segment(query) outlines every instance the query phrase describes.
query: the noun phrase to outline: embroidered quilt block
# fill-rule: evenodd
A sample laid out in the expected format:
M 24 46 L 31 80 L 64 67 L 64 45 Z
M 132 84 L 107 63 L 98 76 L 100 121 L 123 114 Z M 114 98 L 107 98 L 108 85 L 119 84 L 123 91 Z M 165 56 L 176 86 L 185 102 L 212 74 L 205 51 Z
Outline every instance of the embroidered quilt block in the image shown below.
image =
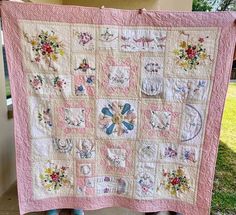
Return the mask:
M 19 24 L 21 31 L 21 44 L 24 58 L 23 67 L 27 82 L 28 99 L 30 112 L 33 180 L 33 189 L 34 199 L 62 196 L 73 196 L 122 195 L 129 198 L 142 199 L 155 199 L 170 198 L 194 204 L 197 190 L 199 163 L 201 156 L 205 123 L 214 74 L 215 57 L 217 50 L 219 29 L 211 28 L 206 32 L 204 28 L 176 28 L 168 29 L 162 28 L 126 27 L 125 30 L 117 26 L 89 25 L 20 20 Z M 82 184 L 83 179 L 88 182 Z
M 111 206 L 122 206 L 141 211 L 173 210 L 187 214 L 208 214 L 210 200 L 210 184 L 205 184 L 208 194 L 203 194 L 201 187 L 205 182 L 208 169 L 215 166 L 212 162 L 208 168 L 206 156 L 210 156 L 211 149 L 217 141 L 218 130 L 212 132 L 215 136 L 211 137 L 213 115 L 208 115 L 216 111 L 211 109 L 217 100 L 214 83 L 221 78 L 217 69 L 217 56 L 221 54 L 220 49 L 221 26 L 187 25 L 170 25 L 164 24 L 156 26 L 146 23 L 134 25 L 127 22 L 123 25 L 116 21 L 106 22 L 66 19 L 61 20 L 56 16 L 50 20 L 30 17 L 23 12 L 14 23 L 16 29 L 12 38 L 17 37 L 19 55 L 10 52 L 11 45 L 7 39 L 7 48 L 9 60 L 15 66 L 10 68 L 10 76 L 16 105 L 22 103 L 14 109 L 18 115 L 21 111 L 23 116 L 16 116 L 15 123 L 19 126 L 22 121 L 26 126 L 18 129 L 16 140 L 25 140 L 24 144 L 16 143 L 17 148 L 19 191 L 26 190 L 26 195 L 20 197 L 21 213 L 53 208 L 74 208 L 95 209 Z M 27 189 L 22 174 L 22 170 L 24 163 L 29 184 Z M 21 10 L 25 7 L 19 3 L 15 5 Z M 53 10 L 54 6 L 43 6 L 47 11 L 47 7 Z M 5 34 L 9 36 L 9 30 L 6 26 Z M 19 69 L 14 62 L 21 62 Z M 16 77 L 13 73 L 12 68 L 16 68 Z M 219 103 L 217 107 L 222 108 L 224 103 Z M 17 86 L 15 77 L 19 79 L 19 86 Z M 23 158 L 23 149 L 27 158 Z M 94 9 L 83 9 L 92 12 Z M 211 180 L 214 172 L 210 172 Z M 61 7 L 65 14 L 66 9 Z M 215 155 L 210 160 L 215 160 Z

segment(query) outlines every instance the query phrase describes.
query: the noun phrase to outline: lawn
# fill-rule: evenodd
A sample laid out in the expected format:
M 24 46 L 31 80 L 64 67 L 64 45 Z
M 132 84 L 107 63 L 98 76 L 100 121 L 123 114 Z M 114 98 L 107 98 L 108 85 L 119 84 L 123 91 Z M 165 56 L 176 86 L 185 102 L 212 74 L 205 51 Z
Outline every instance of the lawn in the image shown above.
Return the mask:
M 219 149 L 216 167 L 216 173 L 215 175 L 214 186 L 212 204 L 212 214 L 218 214 L 231 215 L 236 214 L 236 83 L 230 83 L 227 95 L 222 124 L 221 132 Z
M 10 82 L 8 78 L 7 78 L 5 83 L 6 85 L 6 97 L 9 98 L 11 97 L 10 86 Z

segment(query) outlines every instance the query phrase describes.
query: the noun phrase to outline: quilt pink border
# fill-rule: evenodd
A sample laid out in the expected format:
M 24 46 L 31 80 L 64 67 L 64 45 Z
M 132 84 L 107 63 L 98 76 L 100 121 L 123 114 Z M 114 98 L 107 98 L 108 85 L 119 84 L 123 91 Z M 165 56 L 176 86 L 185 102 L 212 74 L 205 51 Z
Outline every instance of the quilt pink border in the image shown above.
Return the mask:
M 16 149 L 17 167 L 18 192 L 20 207 L 20 214 L 35 211 L 41 211 L 54 208 L 78 208 L 82 207 L 86 210 L 93 210 L 108 207 L 125 207 L 133 210 L 154 212 L 155 211 L 170 210 L 179 212 L 188 215 L 200 215 L 209 214 L 209 210 L 211 202 L 211 192 L 213 185 L 214 169 L 218 147 L 220 128 L 225 99 L 230 73 L 235 41 L 236 43 L 236 28 L 234 25 L 236 14 L 228 12 L 206 13 L 145 11 L 140 15 L 137 10 L 104 9 L 73 6 L 48 5 L 42 4 L 20 3 L 4 2 L 2 6 L 2 11 L 5 45 L 8 51 L 7 56 L 14 110 L 14 125 Z M 26 113 L 21 112 L 22 106 L 27 106 L 26 94 L 18 83 L 23 83 L 21 53 L 17 46 L 12 46 L 12 41 L 16 44 L 20 43 L 17 21 L 19 19 L 76 23 L 136 26 L 185 27 L 217 27 L 221 28 L 216 65 L 216 77 L 213 84 L 213 89 L 211 97 L 207 120 L 200 171 L 196 205 L 189 204 L 174 200 L 157 200 L 153 201 L 133 200 L 121 197 L 71 198 L 57 198 L 35 201 L 31 199 L 26 199 L 26 196 L 32 196 L 32 192 L 31 169 L 28 154 L 30 154 L 28 125 Z M 26 151 L 22 150 L 23 144 Z M 61 15 L 66 13 L 66 17 Z M 17 79 L 13 77 L 17 74 Z

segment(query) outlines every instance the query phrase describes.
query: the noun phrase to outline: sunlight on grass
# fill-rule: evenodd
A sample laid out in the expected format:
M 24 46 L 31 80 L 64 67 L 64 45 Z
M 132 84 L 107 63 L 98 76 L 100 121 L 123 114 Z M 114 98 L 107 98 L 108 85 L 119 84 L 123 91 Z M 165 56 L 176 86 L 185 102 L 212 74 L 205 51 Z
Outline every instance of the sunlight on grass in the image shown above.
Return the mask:
M 235 179 L 236 175 L 236 115 L 236 83 L 230 83 L 227 95 L 222 124 L 219 149 L 218 153 L 214 183 L 214 186 L 212 202 L 212 209 L 211 213 L 216 215 L 218 211 L 219 214 L 230 215 L 236 214 L 236 191 L 235 193 L 236 181 Z
M 229 148 L 235 152 L 236 152 L 236 83 L 230 83 L 229 88 L 227 94 L 226 102 L 224 111 L 222 124 L 220 140 L 226 144 Z

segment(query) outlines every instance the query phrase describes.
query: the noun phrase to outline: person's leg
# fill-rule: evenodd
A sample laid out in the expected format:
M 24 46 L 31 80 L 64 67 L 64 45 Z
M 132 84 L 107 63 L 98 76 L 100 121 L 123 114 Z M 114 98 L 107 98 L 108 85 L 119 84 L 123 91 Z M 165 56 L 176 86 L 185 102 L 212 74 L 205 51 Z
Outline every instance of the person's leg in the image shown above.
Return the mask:
M 59 210 L 53 209 L 54 210 L 50 210 L 45 213 L 48 215 L 59 215 Z
M 73 215 L 84 215 L 84 213 L 82 209 L 73 209 Z

